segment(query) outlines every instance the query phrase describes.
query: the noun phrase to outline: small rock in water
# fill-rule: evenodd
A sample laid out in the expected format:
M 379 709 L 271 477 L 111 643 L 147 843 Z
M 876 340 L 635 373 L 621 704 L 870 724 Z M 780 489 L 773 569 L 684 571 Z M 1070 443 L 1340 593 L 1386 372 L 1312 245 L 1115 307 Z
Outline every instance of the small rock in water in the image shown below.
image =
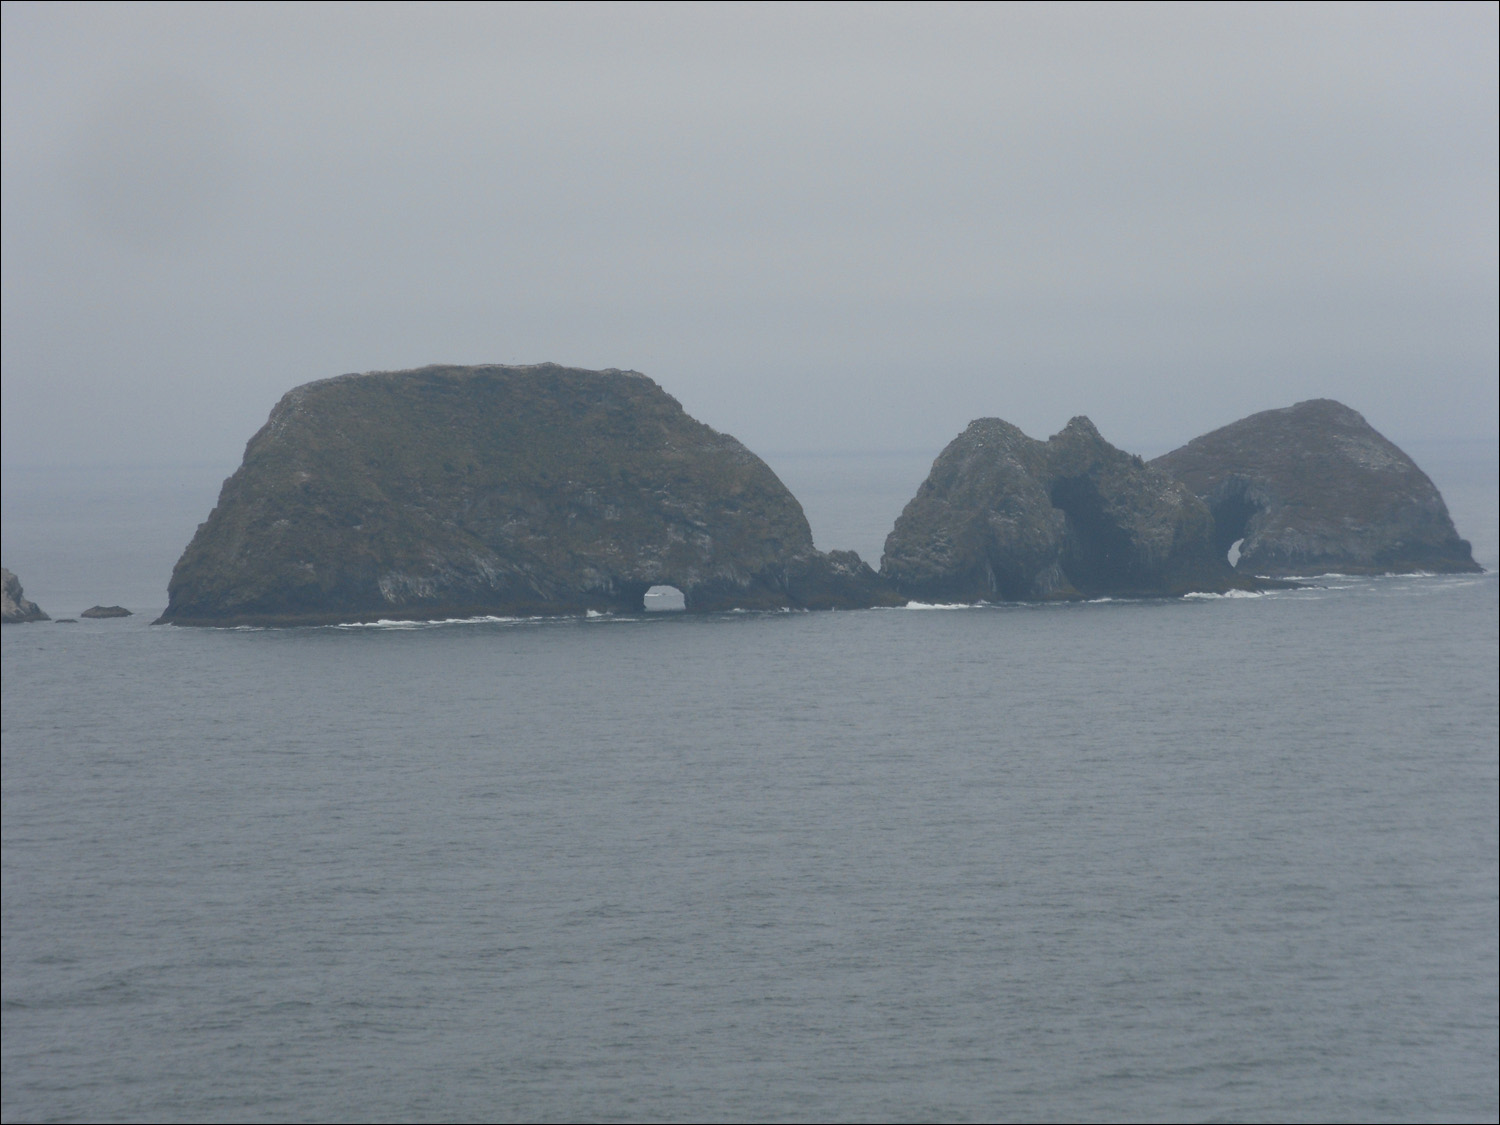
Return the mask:
M 82 612 L 80 616 L 84 618 L 119 618 L 133 615 L 131 611 L 119 605 L 107 606 L 95 605 Z

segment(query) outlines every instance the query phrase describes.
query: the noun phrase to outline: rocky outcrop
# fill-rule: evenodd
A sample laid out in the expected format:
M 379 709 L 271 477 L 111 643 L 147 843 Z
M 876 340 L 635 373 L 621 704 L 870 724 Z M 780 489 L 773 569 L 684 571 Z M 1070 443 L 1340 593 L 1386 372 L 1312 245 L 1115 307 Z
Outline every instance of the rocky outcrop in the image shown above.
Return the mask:
M 1237 570 L 1261 575 L 1364 574 L 1422 571 L 1478 572 L 1469 543 L 1459 538 L 1439 491 L 1406 454 L 1371 427 L 1359 413 L 1337 402 L 1323 398 L 1253 415 L 1202 436 L 1151 463 L 1178 478 L 1207 503 L 1214 517 L 1214 548 L 1222 553 L 1241 540 Z
M 124 607 L 116 605 L 112 606 L 105 606 L 95 605 L 81 612 L 80 617 L 90 619 L 120 618 L 134 615 L 131 611 Z
M 16 575 L 7 569 L 0 567 L 0 585 L 4 586 L 0 594 L 0 623 L 9 624 L 50 620 L 49 616 L 33 602 L 25 598 L 22 587 Z
M 944 449 L 887 540 L 880 574 L 912 598 L 956 601 L 1047 600 L 1104 596 L 1172 596 L 1194 591 L 1220 592 L 1243 584 L 1212 544 L 1213 522 L 1207 507 L 1180 482 L 1106 442 L 1087 418 L 1076 416 L 1060 434 L 1042 443 L 1001 419 L 978 419 Z
M 801 507 L 767 465 L 736 440 L 694 420 L 649 378 L 634 372 L 543 366 L 430 367 L 414 371 L 341 376 L 295 388 L 276 406 L 173 571 L 164 622 L 199 625 L 270 624 L 642 610 L 645 590 L 660 583 L 682 590 L 688 612 L 740 608 L 850 608 L 899 601 L 853 553 L 816 551 Z

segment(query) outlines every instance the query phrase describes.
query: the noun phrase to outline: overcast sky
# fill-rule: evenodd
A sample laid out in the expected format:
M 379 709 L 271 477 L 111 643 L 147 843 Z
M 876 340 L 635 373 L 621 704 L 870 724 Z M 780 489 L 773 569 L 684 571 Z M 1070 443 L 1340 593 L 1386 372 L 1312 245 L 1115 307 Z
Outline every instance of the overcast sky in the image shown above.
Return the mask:
M 999 415 L 1042 437 L 1084 412 L 1117 444 L 1152 455 L 1253 411 L 1324 395 L 1348 402 L 1395 440 L 1494 440 L 1497 424 L 1497 5 L 1393 6 L 549 6 L 5 5 L 3 19 L 3 452 L 7 465 L 237 461 L 246 440 L 290 386 L 343 372 L 450 362 L 553 362 L 644 370 L 702 420 L 760 450 L 938 449 L 975 416 Z

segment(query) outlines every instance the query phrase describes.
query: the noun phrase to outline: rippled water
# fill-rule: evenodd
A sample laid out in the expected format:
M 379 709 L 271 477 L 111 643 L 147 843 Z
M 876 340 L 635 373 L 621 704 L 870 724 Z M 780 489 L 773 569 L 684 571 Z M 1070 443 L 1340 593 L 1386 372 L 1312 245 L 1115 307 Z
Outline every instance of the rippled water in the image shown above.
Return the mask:
M 163 503 L 113 542 L 113 569 L 78 562 L 106 503 L 47 526 L 75 566 L 25 570 L 29 507 L 6 492 L 6 561 L 54 614 L 115 600 L 146 612 L 136 618 L 7 628 L 3 635 L 3 1115 L 6 1120 L 629 1119 L 1495 1119 L 1497 1095 L 1497 577 L 1322 579 L 1318 588 L 1258 597 L 1017 607 L 215 631 L 147 627 L 173 548 L 202 514 L 184 482 L 184 504 Z M 863 493 L 847 528 L 871 538 L 904 484 Z M 1482 556 L 1493 564 L 1493 488 L 1485 499 Z M 807 488 L 816 525 L 835 489 Z
M 203 631 L 145 627 L 140 619 L 7 629 L 4 647 L 4 1109 L 6 1118 L 1125 1118 L 1486 1118 L 1497 1112 L 1496 580 L 1485 577 L 1329 581 L 1329 588 L 1256 598 L 1052 607 L 464 624 L 397 628 Z

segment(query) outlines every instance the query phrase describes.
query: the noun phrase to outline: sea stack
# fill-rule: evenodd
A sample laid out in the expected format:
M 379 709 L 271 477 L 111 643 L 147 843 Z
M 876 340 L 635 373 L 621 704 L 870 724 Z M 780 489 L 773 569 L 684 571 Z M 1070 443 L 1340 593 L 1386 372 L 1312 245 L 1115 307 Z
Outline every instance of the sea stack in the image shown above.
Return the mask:
M 853 552 L 818 552 L 802 508 L 768 466 L 739 442 L 693 419 L 651 379 L 634 371 L 590 371 L 543 364 L 528 366 L 436 366 L 410 371 L 345 375 L 300 386 L 282 397 L 173 570 L 163 622 L 187 625 L 299 624 L 498 615 L 548 615 L 642 611 L 646 589 L 664 584 L 682 590 L 687 610 L 852 608 L 899 601 Z
M 880 574 L 906 595 L 923 600 L 978 601 L 1054 600 L 1104 596 L 1178 596 L 1192 591 L 1221 592 L 1244 585 L 1212 542 L 1213 521 L 1206 505 L 1172 477 L 1109 444 L 1086 417 L 1074 417 L 1063 431 L 1044 442 L 1029 437 L 1014 425 L 995 418 L 978 419 L 944 449 L 887 540 Z
M 1207 504 L 1213 515 L 1215 548 L 1223 553 L 1240 541 L 1239 572 L 1272 576 L 1312 575 L 1322 573 L 1371 574 L 1423 571 L 1446 573 L 1479 571 L 1468 542 L 1459 537 L 1438 489 L 1405 453 L 1370 426 L 1358 412 L 1334 400 L 1318 399 L 1252 415 L 1202 436 L 1151 463 L 1182 481 Z
M 11 624 L 50 620 L 50 616 L 40 609 L 35 603 L 24 597 L 24 592 L 17 576 L 7 568 L 0 568 L 0 586 L 4 586 L 0 593 L 0 623 Z

